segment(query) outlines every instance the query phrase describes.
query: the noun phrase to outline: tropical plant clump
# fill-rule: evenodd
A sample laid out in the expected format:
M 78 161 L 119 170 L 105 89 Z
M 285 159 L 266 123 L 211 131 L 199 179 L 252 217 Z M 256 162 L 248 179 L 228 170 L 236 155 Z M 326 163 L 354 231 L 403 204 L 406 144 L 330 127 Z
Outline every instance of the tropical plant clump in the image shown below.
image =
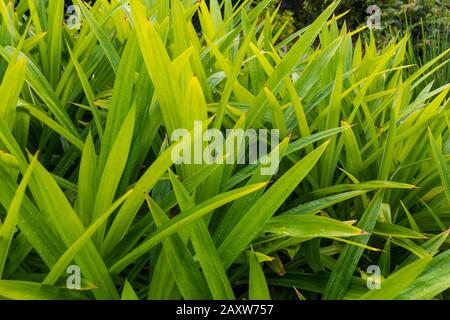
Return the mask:
M 373 32 L 367 41 L 360 36 L 364 29 L 348 30 L 337 0 L 324 9 L 311 24 L 283 38 L 270 0 L 220 1 L 162 0 L 99 0 L 92 4 L 74 0 L 75 9 L 66 15 L 63 0 L 0 1 L 0 297 L 4 299 L 448 299 L 450 295 L 450 161 L 449 74 L 432 83 L 433 76 L 448 66 L 450 49 L 445 45 L 415 66 L 408 36 L 394 38 L 380 47 Z M 277 156 L 278 171 L 268 175 L 261 163 L 238 163 L 229 152 L 216 152 L 213 163 L 179 163 L 172 152 L 181 145 L 189 150 L 202 135 L 194 124 L 223 132 L 232 129 L 279 130 L 280 141 L 271 145 L 269 157 Z M 171 137 L 179 128 L 189 132 L 176 143 Z M 240 147 L 249 148 L 250 142 L 244 139 Z

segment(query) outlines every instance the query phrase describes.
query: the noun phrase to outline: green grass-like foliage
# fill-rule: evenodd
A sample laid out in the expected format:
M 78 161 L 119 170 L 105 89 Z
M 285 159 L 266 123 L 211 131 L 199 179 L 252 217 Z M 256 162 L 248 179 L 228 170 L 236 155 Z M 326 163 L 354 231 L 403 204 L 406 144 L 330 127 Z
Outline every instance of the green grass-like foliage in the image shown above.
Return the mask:
M 276 17 L 267 10 L 271 1 L 210 1 L 210 5 L 188 0 L 164 0 L 98 1 L 92 6 L 73 0 L 81 9 L 80 30 L 66 26 L 63 1 L 0 1 L 0 35 L 0 297 L 7 299 L 444 299 L 449 298 L 450 278 L 450 192 L 449 77 L 432 86 L 431 78 L 449 63 L 449 49 L 444 47 L 418 66 L 409 64 L 408 38 L 393 39 L 385 47 L 377 47 L 374 36 L 366 43 L 358 37 L 361 30 L 349 32 L 336 21 L 346 16 L 334 16 L 340 1 L 334 2 L 309 26 L 280 41 L 282 29 L 274 28 Z M 174 165 L 168 138 L 176 128 L 193 129 L 194 119 L 221 130 L 236 128 L 279 128 L 281 133 L 279 172 L 272 176 L 262 175 L 259 165 L 204 164 Z M 380 266 L 382 282 L 380 290 L 369 290 L 366 285 L 370 265 Z M 65 282 L 73 277 L 66 269 L 74 264 L 80 267 L 82 277 L 79 289 L 68 289 Z M 197 14 L 201 32 L 190 21 Z

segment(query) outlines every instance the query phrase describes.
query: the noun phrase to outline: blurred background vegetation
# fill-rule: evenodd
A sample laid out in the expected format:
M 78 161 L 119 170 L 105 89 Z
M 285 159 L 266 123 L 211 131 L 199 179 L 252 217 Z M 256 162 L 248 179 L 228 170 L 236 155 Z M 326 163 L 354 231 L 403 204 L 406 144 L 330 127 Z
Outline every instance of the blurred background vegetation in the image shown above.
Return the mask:
M 377 5 L 381 10 L 381 20 L 382 28 L 379 32 L 384 34 L 389 33 L 398 33 L 411 32 L 413 36 L 420 37 L 422 34 L 422 20 L 425 24 L 425 31 L 432 32 L 436 27 L 435 23 L 438 21 L 442 29 L 449 28 L 449 20 L 450 0 L 416 0 L 402 1 L 394 0 L 390 1 L 356 0 L 343 0 L 340 5 L 340 12 L 350 11 L 345 18 L 348 27 L 353 30 L 357 29 L 360 25 L 365 25 L 368 18 L 367 8 L 372 5 Z M 279 4 L 281 11 L 279 17 L 281 25 L 287 22 L 288 25 L 287 32 L 304 27 L 312 22 L 333 0 L 275 0 L 273 6 L 275 9 Z
M 409 0 L 405 1 L 393 0 L 378 1 L 370 0 L 342 0 L 337 13 L 349 12 L 340 20 L 341 24 L 345 22 L 349 30 L 355 30 L 366 25 L 370 15 L 367 10 L 370 6 L 377 5 L 381 11 L 380 21 L 381 29 L 373 29 L 373 35 L 380 45 L 385 45 L 394 38 L 410 34 L 410 38 L 407 57 L 407 63 L 415 66 L 405 72 L 413 72 L 431 60 L 450 47 L 450 0 L 433 1 L 429 0 Z M 310 24 L 333 0 L 274 0 L 271 9 L 276 15 L 278 29 L 282 29 L 281 40 Z M 445 84 L 450 74 L 449 64 L 423 83 L 424 87 L 431 83 L 436 87 Z M 370 37 L 371 31 L 367 29 L 359 34 L 364 39 Z

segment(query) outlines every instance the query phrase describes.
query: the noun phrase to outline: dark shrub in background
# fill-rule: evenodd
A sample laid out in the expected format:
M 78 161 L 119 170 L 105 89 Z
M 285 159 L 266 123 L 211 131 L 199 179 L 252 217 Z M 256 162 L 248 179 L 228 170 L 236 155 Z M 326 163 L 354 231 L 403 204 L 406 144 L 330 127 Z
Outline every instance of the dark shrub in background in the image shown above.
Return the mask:
M 382 1 L 364 0 L 342 0 L 339 8 L 339 12 L 343 12 L 350 10 L 349 14 L 345 18 L 349 27 L 354 29 L 363 24 L 365 24 L 368 18 L 367 8 L 372 5 L 378 5 L 382 11 L 382 17 L 381 21 L 384 28 L 392 28 L 398 31 L 408 29 L 418 32 L 421 19 L 425 22 L 431 22 L 434 18 L 445 15 L 450 9 L 450 0 L 411 0 L 407 1 L 389 0 Z M 333 0 L 280 0 L 283 10 L 288 10 L 292 12 L 294 17 L 296 26 L 299 27 L 310 24 Z

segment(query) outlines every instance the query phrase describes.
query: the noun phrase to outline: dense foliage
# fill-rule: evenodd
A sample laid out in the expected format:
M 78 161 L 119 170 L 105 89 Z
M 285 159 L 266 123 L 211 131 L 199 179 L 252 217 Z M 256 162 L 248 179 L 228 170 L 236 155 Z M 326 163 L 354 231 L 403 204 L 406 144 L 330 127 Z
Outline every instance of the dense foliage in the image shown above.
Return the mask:
M 64 3 L 59 0 L 0 1 L 0 255 L 0 298 L 8 299 L 446 299 L 450 298 L 450 151 L 449 90 L 448 66 L 450 49 L 445 43 L 428 56 L 418 57 L 407 36 L 392 37 L 382 46 L 373 33 L 368 39 L 333 18 L 346 9 L 336 1 L 320 9 L 312 24 L 282 39 L 271 0 L 234 2 L 210 0 L 209 4 L 187 0 L 99 0 L 92 6 L 73 0 L 83 14 L 65 21 Z M 198 140 L 194 120 L 215 129 L 280 129 L 281 141 L 270 155 L 279 154 L 279 171 L 272 176 L 265 175 L 261 164 L 175 164 L 172 151 L 181 144 L 191 147 L 186 137 L 177 144 L 169 138 L 176 129 L 185 128 Z M 380 271 L 380 289 L 371 290 L 368 281 L 376 268 Z M 73 280 L 78 267 L 81 274 L 79 288 Z M 200 32 L 191 22 L 197 14 Z M 439 81 L 429 81 L 439 73 Z

